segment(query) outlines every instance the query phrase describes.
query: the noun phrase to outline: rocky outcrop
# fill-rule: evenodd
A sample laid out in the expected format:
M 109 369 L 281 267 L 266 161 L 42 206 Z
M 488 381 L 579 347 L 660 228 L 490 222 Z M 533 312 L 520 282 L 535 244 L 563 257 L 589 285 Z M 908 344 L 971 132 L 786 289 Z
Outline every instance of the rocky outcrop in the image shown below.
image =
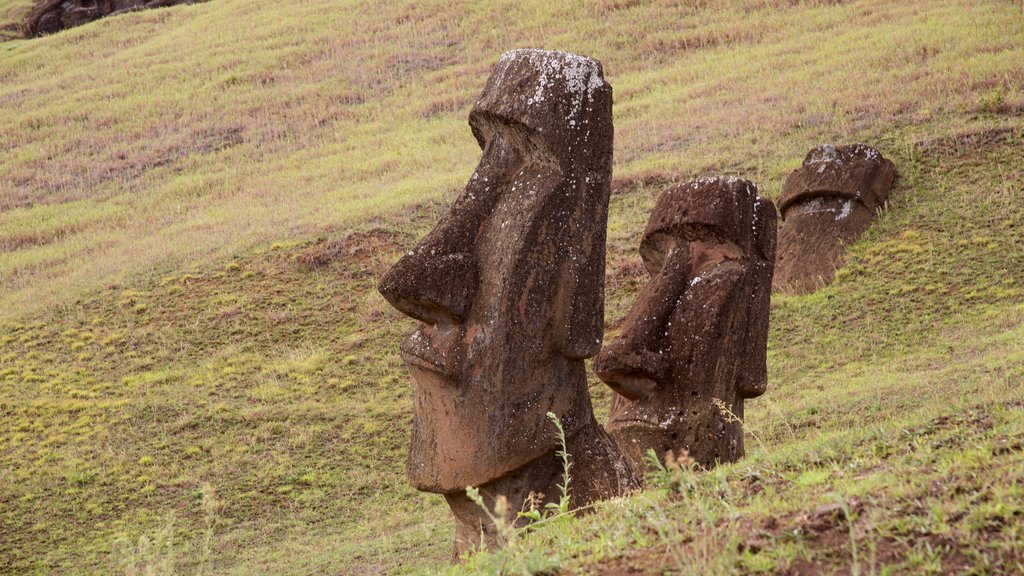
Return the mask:
M 785 293 L 800 294 L 812 292 L 830 283 L 834 277 L 836 268 L 842 265 L 846 246 L 857 240 L 870 225 L 876 211 L 887 199 L 896 176 L 895 166 L 875 149 L 861 144 L 837 147 L 826 145 L 812 149 L 805 158 L 802 167 L 791 173 L 784 184 L 780 200 L 780 212 L 784 221 L 780 232 L 774 289 Z
M 761 395 L 767 389 L 767 344 L 770 294 L 775 254 L 777 212 L 771 202 L 760 197 L 753 182 L 734 178 L 708 178 L 671 188 L 661 195 L 650 217 L 639 251 L 651 278 L 625 319 L 620 337 L 601 351 L 593 365 L 598 376 L 615 391 L 607 429 L 636 468 L 643 466 L 646 452 L 652 448 L 663 463 L 671 451 L 678 456 L 685 452 L 702 467 L 738 460 L 744 453 L 742 421 L 745 399 Z
M 444 494 L 456 517 L 456 554 L 497 539 L 492 523 L 464 492 L 467 487 L 478 487 L 489 507 L 504 495 L 514 516 L 537 493 L 537 504 L 558 500 L 562 472 L 556 430 L 546 415 L 553 412 L 564 425 L 572 468 L 571 494 L 574 507 L 620 494 L 638 485 L 627 462 L 593 416 L 583 360 L 598 353 L 603 333 L 605 245 L 612 162 L 612 92 L 597 61 L 565 52 L 518 50 L 503 54 L 470 114 L 470 127 L 484 153 L 467 186 L 433 230 L 382 277 L 378 290 L 393 307 L 422 323 L 399 347 L 413 379 L 413 435 L 406 468 L 410 482 L 420 490 Z
M 55 33 L 61 30 L 77 26 L 108 16 L 130 11 L 163 7 L 181 4 L 194 4 L 205 0 L 40 0 L 34 8 L 26 24 L 26 28 L 29 36 L 38 36 Z

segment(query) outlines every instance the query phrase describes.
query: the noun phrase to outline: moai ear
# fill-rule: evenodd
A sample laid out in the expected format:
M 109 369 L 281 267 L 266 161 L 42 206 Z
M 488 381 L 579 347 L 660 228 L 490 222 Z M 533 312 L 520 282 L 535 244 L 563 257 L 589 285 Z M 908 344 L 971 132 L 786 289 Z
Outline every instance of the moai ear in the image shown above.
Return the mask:
M 604 287 L 608 204 L 611 187 L 605 184 L 592 187 L 589 193 L 580 195 L 581 200 L 570 226 L 578 229 L 583 226 L 590 228 L 570 235 L 574 238 L 585 238 L 589 240 L 575 247 L 575 253 L 569 264 L 570 286 L 570 296 L 565 325 L 565 355 L 571 358 L 581 359 L 591 357 L 598 353 L 602 345 L 604 322 Z
M 743 347 L 746 369 L 739 371 L 738 390 L 742 397 L 751 398 L 761 395 L 767 390 L 767 343 L 770 308 L 770 298 L 775 261 L 777 226 L 777 213 L 774 205 L 771 201 L 757 196 L 754 207 L 753 244 L 749 257 L 749 261 L 752 289 L 747 313 L 748 329 Z
M 572 290 L 566 323 L 565 354 L 572 358 L 587 358 L 596 355 L 600 350 L 603 338 L 604 320 L 604 289 L 608 208 L 610 199 L 614 132 L 612 124 L 612 87 L 602 81 L 600 86 L 591 92 L 591 113 L 586 121 L 586 136 L 581 144 L 586 147 L 582 155 L 584 165 L 572 171 L 575 187 L 582 192 L 570 223 L 570 230 L 577 230 L 570 237 L 588 239 L 576 246 L 575 256 L 569 260 L 572 277 Z

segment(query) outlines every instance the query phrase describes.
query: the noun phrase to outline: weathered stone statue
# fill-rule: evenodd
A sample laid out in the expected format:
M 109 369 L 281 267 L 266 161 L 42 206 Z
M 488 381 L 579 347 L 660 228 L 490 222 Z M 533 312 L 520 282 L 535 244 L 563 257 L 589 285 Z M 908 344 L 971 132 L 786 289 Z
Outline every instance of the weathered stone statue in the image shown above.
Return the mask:
M 791 173 L 785 182 L 780 200 L 780 210 L 784 223 L 781 229 L 774 287 L 778 291 L 797 294 L 812 292 L 828 284 L 833 280 L 836 268 L 842 265 L 846 246 L 856 240 L 869 227 L 876 211 L 887 199 L 896 176 L 895 166 L 875 149 L 863 144 L 837 147 L 826 145 L 812 149 L 805 158 L 802 167 Z
M 464 492 L 467 487 L 478 487 L 489 507 L 503 494 L 515 515 L 532 492 L 544 494 L 540 503 L 557 500 L 562 474 L 554 426 L 545 415 L 552 411 L 564 425 L 572 463 L 571 492 L 574 507 L 619 494 L 637 485 L 629 465 L 593 416 L 583 360 L 598 353 L 603 335 L 605 244 L 612 160 L 612 92 L 597 61 L 564 52 L 518 50 L 503 54 L 470 114 L 469 125 L 484 153 L 473 176 L 436 227 L 381 278 L 379 292 L 397 309 L 423 323 L 399 348 L 412 376 L 414 403 L 413 433 L 406 469 L 411 483 L 420 490 L 444 494 L 457 520 L 456 555 L 481 544 L 495 544 L 494 526 Z
M 625 319 L 620 337 L 602 350 L 593 364 L 597 375 L 615 391 L 607 429 L 636 468 L 643 469 L 646 451 L 652 447 L 663 462 L 669 450 L 678 455 L 684 450 L 704 468 L 739 459 L 744 453 L 742 423 L 744 399 L 762 395 L 767 385 L 766 353 L 771 282 L 775 255 L 776 213 L 773 203 L 758 196 L 755 184 L 736 178 L 708 178 L 673 187 L 662 194 L 651 215 L 640 246 L 641 257 L 651 277 Z
M 31 13 L 26 25 L 29 36 L 37 36 L 55 33 L 61 30 L 77 26 L 108 16 L 123 12 L 182 4 L 193 4 L 204 0 L 39 0 Z

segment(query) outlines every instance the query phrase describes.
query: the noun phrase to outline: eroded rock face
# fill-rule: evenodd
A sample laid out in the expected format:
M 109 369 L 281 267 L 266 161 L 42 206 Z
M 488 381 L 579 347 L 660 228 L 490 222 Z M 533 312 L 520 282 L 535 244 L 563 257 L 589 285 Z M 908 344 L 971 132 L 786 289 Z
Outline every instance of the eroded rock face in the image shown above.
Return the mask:
M 836 268 L 842 265 L 846 246 L 856 240 L 870 225 L 876 211 L 887 199 L 896 176 L 895 166 L 875 149 L 863 144 L 837 147 L 826 145 L 812 149 L 805 158 L 802 167 L 790 174 L 785 182 L 780 200 L 780 210 L 784 223 L 781 227 L 774 288 L 782 292 L 800 294 L 812 292 L 828 284 L 833 280 Z
M 742 420 L 744 399 L 761 395 L 767 387 L 766 353 L 771 285 L 775 256 L 777 210 L 770 201 L 759 197 L 754 183 L 736 178 L 708 178 L 673 187 L 662 194 L 651 215 L 640 246 L 641 257 L 651 277 L 625 319 L 620 337 L 600 352 L 593 366 L 598 376 L 615 391 L 607 429 L 637 470 L 642 468 L 647 450 L 653 448 L 663 463 L 669 450 L 678 455 L 684 450 L 703 467 L 734 461 L 744 455 Z
M 77 26 L 108 16 L 123 12 L 182 4 L 190 4 L 200 2 L 205 0 L 40 0 L 34 8 L 27 23 L 27 29 L 30 36 L 37 36 L 55 33 L 61 30 Z
M 401 344 L 401 354 L 411 373 L 414 393 L 414 421 L 407 471 L 411 483 L 420 490 L 444 494 L 457 519 L 456 554 L 480 544 L 481 529 L 490 544 L 495 537 L 483 512 L 465 497 L 465 487 L 476 486 L 491 506 L 498 495 L 507 497 L 513 513 L 519 511 L 530 492 L 543 493 L 543 502 L 557 499 L 561 470 L 554 427 L 545 415 L 552 411 L 564 424 L 573 466 L 571 487 L 574 507 L 621 493 L 637 485 L 629 466 L 593 416 L 583 361 L 599 351 L 603 333 L 603 290 L 606 232 L 612 157 L 612 92 L 597 61 L 563 52 L 520 50 L 503 54 L 468 120 L 484 155 L 465 188 L 433 230 L 382 277 L 378 290 L 395 308 L 423 324 Z

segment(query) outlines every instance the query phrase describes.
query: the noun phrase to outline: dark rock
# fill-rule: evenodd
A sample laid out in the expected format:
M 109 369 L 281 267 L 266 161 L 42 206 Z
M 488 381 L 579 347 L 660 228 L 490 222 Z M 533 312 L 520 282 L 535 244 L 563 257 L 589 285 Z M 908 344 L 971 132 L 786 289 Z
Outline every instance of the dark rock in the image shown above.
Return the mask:
M 40 0 L 32 11 L 26 24 L 27 30 L 30 36 L 38 36 L 55 33 L 61 30 L 81 25 L 107 16 L 130 11 L 170 6 L 180 4 L 192 4 L 205 0 Z
M 780 212 L 784 222 L 781 228 L 774 286 L 777 291 L 796 294 L 812 292 L 828 284 L 833 280 L 836 268 L 842 264 L 846 246 L 856 240 L 870 225 L 876 211 L 886 201 L 896 176 L 896 167 L 873 148 L 858 144 L 836 147 L 827 145 L 818 147 L 809 152 L 801 168 L 790 174 L 785 182 L 780 200 Z
M 457 517 L 457 554 L 479 544 L 481 526 L 490 526 L 482 511 L 467 501 L 464 491 L 467 486 L 480 487 L 485 499 L 505 495 L 513 512 L 519 511 L 530 491 L 546 495 L 542 502 L 557 500 L 561 472 L 555 430 L 545 414 L 554 412 L 564 425 L 574 466 L 571 483 L 575 507 L 621 493 L 637 485 L 628 464 L 593 417 L 583 360 L 598 352 L 603 334 L 605 243 L 612 160 L 612 92 L 597 61 L 563 52 L 520 50 L 503 54 L 470 114 L 470 126 L 484 154 L 466 188 L 431 232 L 383 276 L 379 292 L 397 309 L 423 323 L 401 346 L 402 356 L 411 371 L 414 393 L 414 422 L 406 473 L 419 490 L 445 494 Z M 485 531 L 487 543 L 494 544 L 494 533 Z
M 647 449 L 653 448 L 663 463 L 670 452 L 688 451 L 689 457 L 704 467 L 736 460 L 743 456 L 743 400 L 761 395 L 767 386 L 766 354 L 770 292 L 775 254 L 776 212 L 773 203 L 758 196 L 754 183 L 734 178 L 709 178 L 677 186 L 663 193 L 651 214 L 639 251 L 651 277 L 624 321 L 622 335 L 599 354 L 594 364 L 595 373 L 616 392 L 607 429 L 636 468 L 642 467 Z

